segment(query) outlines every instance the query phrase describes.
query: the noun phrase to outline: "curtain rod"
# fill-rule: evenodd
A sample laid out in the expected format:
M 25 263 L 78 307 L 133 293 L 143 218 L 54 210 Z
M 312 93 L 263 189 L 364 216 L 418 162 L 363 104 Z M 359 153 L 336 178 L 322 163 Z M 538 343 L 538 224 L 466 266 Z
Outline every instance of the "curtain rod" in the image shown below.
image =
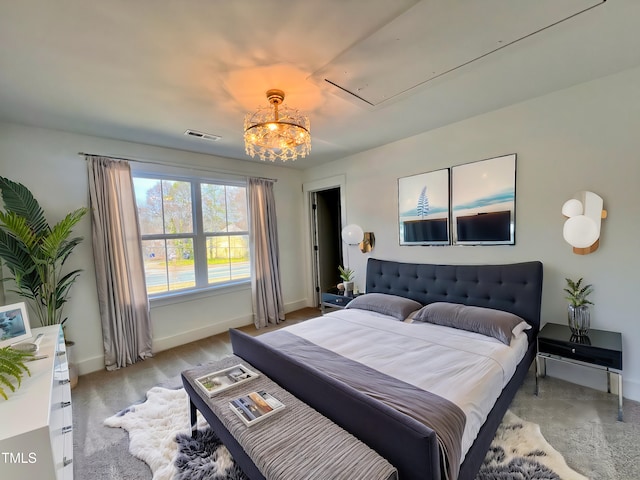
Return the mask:
M 78 155 L 85 156 L 104 157 L 116 160 L 120 160 L 137 163 L 143 163 L 179 168 L 183 167 L 194 170 L 198 170 L 213 173 L 219 173 L 231 175 L 235 175 L 249 178 L 260 179 L 276 182 L 279 180 L 273 178 L 249 175 L 242 173 L 220 169 L 213 169 L 202 167 L 186 164 L 179 165 L 174 163 L 165 162 L 154 160 L 129 158 L 117 156 L 96 154 L 83 152 L 78 152 Z

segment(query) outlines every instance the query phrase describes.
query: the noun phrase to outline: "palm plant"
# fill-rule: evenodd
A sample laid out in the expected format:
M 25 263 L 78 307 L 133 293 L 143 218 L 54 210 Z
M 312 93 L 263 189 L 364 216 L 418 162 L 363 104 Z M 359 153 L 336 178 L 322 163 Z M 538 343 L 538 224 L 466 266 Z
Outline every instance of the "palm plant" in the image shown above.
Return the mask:
M 27 299 L 33 308 L 42 326 L 62 324 L 68 319 L 61 317 L 71 287 L 82 270 L 76 270 L 63 274 L 63 267 L 75 247 L 82 241 L 81 237 L 69 238 L 73 228 L 87 212 L 86 208 L 76 209 L 52 227 L 48 223 L 42 209 L 30 191 L 23 185 L 0 176 L 0 189 L 4 205 L 4 211 L 0 211 L 0 256 L 12 276 L 16 289 L 11 291 Z
M 30 376 L 30 372 L 24 362 L 26 358 L 34 354 L 15 350 L 9 347 L 0 348 L 0 396 L 7 400 L 8 396 L 3 387 L 8 387 L 13 393 L 21 384 L 22 377 L 25 372 Z M 14 385 L 11 376 L 17 381 L 17 386 Z

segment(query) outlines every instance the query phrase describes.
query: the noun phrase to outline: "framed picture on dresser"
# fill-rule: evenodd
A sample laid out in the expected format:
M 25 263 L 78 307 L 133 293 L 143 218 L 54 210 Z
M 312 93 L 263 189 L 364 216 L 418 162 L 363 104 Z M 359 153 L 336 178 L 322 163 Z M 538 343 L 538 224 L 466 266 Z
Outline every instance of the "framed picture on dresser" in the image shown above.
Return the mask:
M 2 306 L 0 306 L 0 348 L 12 345 L 28 339 L 32 336 L 25 302 L 18 303 Z

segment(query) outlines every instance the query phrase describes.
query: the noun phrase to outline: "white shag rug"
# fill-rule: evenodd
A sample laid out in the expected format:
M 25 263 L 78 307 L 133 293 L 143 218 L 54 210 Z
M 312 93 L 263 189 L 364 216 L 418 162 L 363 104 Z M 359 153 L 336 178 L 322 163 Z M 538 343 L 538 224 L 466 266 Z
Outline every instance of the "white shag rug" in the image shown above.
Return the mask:
M 160 387 L 154 387 L 146 393 L 147 398 L 145 402 L 133 405 L 111 417 L 107 418 L 104 422 L 106 426 L 123 428 L 129 432 L 129 450 L 131 454 L 148 464 L 153 474 L 153 480 L 172 480 L 177 473 L 174 463 L 178 450 L 176 439 L 177 434 L 185 434 L 190 435 L 191 431 L 188 395 L 183 388 L 173 390 Z M 198 412 L 198 429 L 204 429 L 208 424 Z M 228 462 L 233 462 L 227 450 Z
M 507 411 L 495 435 L 490 448 L 475 480 L 589 480 L 588 478 L 572 470 L 566 463 L 563 456 L 548 443 L 541 433 L 539 425 L 522 420 L 510 411 Z
M 129 432 L 131 454 L 147 463 L 153 474 L 153 480 L 166 480 L 194 478 L 223 478 L 234 479 L 241 478 L 241 474 L 233 470 L 234 462 L 226 448 L 221 446 L 202 452 L 179 452 L 176 437 L 181 433 L 182 443 L 191 434 L 188 396 L 183 388 L 173 390 L 155 386 L 149 391 L 145 402 L 133 405 L 104 421 L 105 426 L 123 428 Z M 568 467 L 562 455 L 546 442 L 537 424 L 524 421 L 508 410 L 497 432 L 476 480 L 590 480 Z M 198 413 L 198 430 L 205 430 L 208 425 L 202 416 Z M 190 463 L 197 463 L 192 470 L 188 469 Z

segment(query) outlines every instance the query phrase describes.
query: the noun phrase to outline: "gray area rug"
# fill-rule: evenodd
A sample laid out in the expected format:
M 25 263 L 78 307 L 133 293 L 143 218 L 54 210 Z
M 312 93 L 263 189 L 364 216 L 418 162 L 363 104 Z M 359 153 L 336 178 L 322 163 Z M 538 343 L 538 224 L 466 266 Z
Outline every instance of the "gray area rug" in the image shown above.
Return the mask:
M 237 466 L 228 451 L 208 426 L 203 418 L 199 418 L 197 435 L 192 439 L 189 423 L 188 398 L 184 389 L 169 389 L 155 386 L 148 392 L 146 401 L 131 406 L 104 421 L 106 426 L 123 428 L 129 432 L 129 452 L 148 464 L 153 474 L 153 480 L 210 480 L 243 480 L 247 478 Z M 540 432 L 538 425 L 522 420 L 512 413 L 507 412 L 478 475 L 476 480 L 589 480 L 568 467 L 561 454 L 548 444 Z

